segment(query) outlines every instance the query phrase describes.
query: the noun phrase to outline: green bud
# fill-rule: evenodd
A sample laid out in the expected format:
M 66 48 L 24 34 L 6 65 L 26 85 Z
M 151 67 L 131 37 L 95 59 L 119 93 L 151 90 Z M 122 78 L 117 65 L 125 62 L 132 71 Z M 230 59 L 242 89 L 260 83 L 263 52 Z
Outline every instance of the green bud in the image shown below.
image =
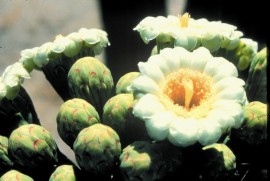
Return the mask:
M 109 173 L 115 166 L 119 156 L 121 152 L 121 145 L 119 137 L 117 133 L 113 129 L 108 126 L 98 123 L 83 129 L 79 134 L 77 138 L 74 143 L 73 148 L 75 154 L 76 160 L 81 169 L 98 175 L 103 174 Z
M 0 171 L 1 171 L 3 167 L 9 167 L 13 165 L 13 163 L 9 157 L 8 150 L 8 138 L 4 136 L 0 136 Z
M 120 167 L 121 175 L 123 176 L 124 180 L 139 180 L 143 181 L 156 180 L 162 179 L 168 172 L 167 164 L 162 154 L 161 147 L 158 147 L 155 143 L 151 143 L 144 141 L 136 141 L 124 148 L 119 158 L 120 160 Z
M 60 165 L 60 167 L 59 165 L 51 175 L 49 179 L 49 181 L 76 181 L 76 177 L 74 169 L 75 168 L 71 165 Z
M 136 140 L 143 140 L 148 137 L 147 136 L 147 132 L 145 128 L 144 122 L 143 122 L 137 118 L 136 119 L 132 113 L 134 101 L 133 95 L 131 94 L 119 94 L 109 99 L 104 106 L 102 119 L 102 123 L 109 126 L 115 130 L 118 134 L 120 137 L 122 146 L 125 146 L 131 143 Z
M 102 109 L 107 100 L 112 96 L 113 92 L 114 85 L 112 76 L 110 71 L 102 62 L 97 59 L 93 57 L 85 57 L 78 60 L 74 63 L 69 71 L 68 75 L 68 79 L 69 91 L 72 96 L 75 97 L 81 98 L 87 101 L 94 106 L 100 115 L 102 115 Z
M 64 141 L 68 145 L 72 148 L 75 140 L 77 136 L 82 129 L 97 123 L 100 122 L 99 116 L 94 107 L 86 101 L 82 99 L 78 98 L 74 98 L 63 103 L 60 108 L 59 112 L 57 116 L 57 129 L 60 136 Z
M 22 166 L 31 168 L 35 168 L 50 167 L 58 161 L 57 154 L 57 145 L 49 131 L 41 126 L 33 124 L 26 124 L 28 125 L 23 125 L 16 129 L 12 132 L 9 138 L 9 145 L 8 150 L 11 156 L 15 162 Z
M 202 173 L 203 177 L 208 178 L 213 178 L 217 179 L 222 177 L 224 178 L 230 176 L 232 176 L 236 168 L 236 158 L 234 154 L 229 147 L 224 144 L 214 143 L 216 144 L 209 145 L 202 148 L 203 150 L 203 155 L 205 159 L 203 163 L 203 168 Z
M 210 32 L 204 33 L 202 37 L 201 42 L 202 46 L 206 48 L 211 52 L 218 51 L 216 50 L 220 49 L 220 47 L 222 40 L 222 36 L 218 34 L 212 34 Z
M 241 127 L 237 132 L 238 134 L 238 138 L 247 143 L 254 146 L 267 142 L 267 105 L 261 102 L 257 101 L 253 101 L 243 107 L 244 117 L 244 121 Z
M 22 173 L 16 170 L 11 170 L 7 172 L 3 175 L 2 176 L 1 178 L 0 176 L 0 181 L 34 181 L 34 179 L 33 179 L 29 176 Z
M 267 51 L 266 47 L 265 47 L 254 56 L 250 65 L 248 77 L 246 82 L 246 86 L 245 89 L 247 93 L 248 100 L 251 102 L 252 101 L 259 101 L 265 103 L 267 102 L 267 75 L 266 71 L 267 63 Z
M 134 79 L 140 75 L 140 73 L 138 72 L 131 72 L 127 73 L 121 77 L 120 78 L 117 83 L 116 86 L 116 94 L 125 93 L 132 93 L 132 89 L 131 91 L 129 88 L 130 85 L 133 80 Z
M 241 40 L 240 38 L 240 42 L 238 46 L 235 50 L 235 54 L 233 58 L 234 59 L 235 59 L 237 63 L 236 65 L 239 70 L 242 71 L 246 70 L 249 66 L 252 60 L 256 54 L 258 49 L 258 43 L 254 41 L 251 39 L 242 38 Z
M 174 47 L 182 47 L 190 51 L 194 50 L 197 47 L 202 43 L 197 39 L 199 39 L 195 34 L 189 33 L 188 33 L 184 35 L 180 33 L 179 35 L 179 33 L 175 33 L 175 35 L 173 32 L 172 36 L 174 37 Z
M 157 51 L 160 52 L 160 50 L 164 49 L 165 48 L 173 48 L 174 46 L 174 41 L 173 37 L 167 34 L 162 33 L 160 34 L 156 37 L 156 39 Z

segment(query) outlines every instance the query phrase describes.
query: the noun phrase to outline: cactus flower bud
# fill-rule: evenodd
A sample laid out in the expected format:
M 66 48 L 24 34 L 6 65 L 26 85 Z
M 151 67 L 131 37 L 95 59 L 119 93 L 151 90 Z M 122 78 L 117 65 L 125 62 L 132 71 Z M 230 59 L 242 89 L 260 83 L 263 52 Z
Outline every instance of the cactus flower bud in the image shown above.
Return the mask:
M 119 158 L 120 160 L 120 168 L 121 174 L 124 180 L 139 180 L 144 181 L 155 180 L 159 180 L 169 175 L 169 173 L 171 170 L 170 166 L 174 165 L 175 168 L 177 168 L 175 164 L 172 163 L 174 158 L 170 156 L 166 157 L 163 151 L 167 151 L 169 154 L 169 150 L 166 149 L 167 147 L 164 149 L 159 145 L 155 143 L 151 143 L 146 141 L 136 141 L 124 148 Z
M 115 166 L 119 156 L 121 152 L 121 145 L 119 137 L 117 133 L 113 129 L 108 126 L 98 123 L 83 129 L 79 134 L 73 145 L 73 149 L 75 153 L 76 160 L 81 169 L 98 175 L 110 173 L 110 172 Z
M 109 99 L 104 106 L 103 112 L 102 123 L 109 126 L 115 130 L 118 134 L 120 137 L 122 146 L 125 146 L 137 140 L 143 140 L 148 137 L 147 136 L 146 128 L 145 127 L 144 122 L 134 116 L 132 112 L 133 109 L 134 99 L 132 94 L 119 94 Z
M 63 103 L 60 108 L 59 112 L 57 116 L 57 129 L 60 136 L 64 141 L 68 145 L 72 148 L 75 140 L 77 136 L 82 129 L 92 125 L 96 123 L 100 122 L 98 113 L 96 111 L 94 107 L 86 101 L 82 99 L 76 98 L 74 98 Z
M 254 102 L 251 102 L 247 105 L 243 107 L 244 115 L 244 121 L 241 127 L 237 132 L 239 136 L 237 137 L 239 138 L 243 141 L 249 144 L 254 146 L 259 144 L 266 143 L 267 141 L 267 105 L 261 102 L 257 101 L 252 101 Z
M 16 129 L 12 132 L 9 138 L 9 145 L 8 149 L 10 154 L 13 159 L 14 157 L 14 162 L 18 163 L 19 165 L 24 166 L 30 168 L 35 168 L 50 167 L 58 161 L 57 154 L 57 146 L 55 141 L 50 133 L 46 129 L 41 126 L 33 124 L 26 124 L 28 125 L 23 125 Z
M 132 91 L 133 90 L 129 89 L 130 84 L 131 85 L 132 80 L 139 76 L 140 73 L 138 72 L 131 72 L 127 73 L 121 77 L 120 78 L 117 83 L 116 86 L 116 94 L 125 93 L 132 93 Z
M 74 169 L 75 168 L 71 165 L 60 165 L 60 167 L 59 165 L 51 175 L 49 179 L 49 181 L 76 181 L 76 177 Z
M 102 62 L 97 59 L 93 57 L 85 57 L 78 60 L 74 63 L 69 71 L 68 76 L 68 80 L 69 90 L 70 94 L 74 97 L 78 97 L 84 99 L 94 106 L 100 115 L 102 115 L 102 109 L 106 101 L 112 96 L 113 92 L 114 85 L 112 76 L 110 71 Z
M 221 177 L 226 178 L 224 177 L 232 176 L 236 168 L 236 158 L 234 154 L 229 147 L 224 144 L 215 143 L 207 146 L 203 147 L 203 154 L 205 159 L 204 166 L 202 172 L 203 177 L 210 179 L 214 179 L 213 178 L 217 179 Z
M 0 134 L 0 171 L 2 171 L 2 168 L 5 167 L 9 167 L 13 165 L 13 163 L 11 159 L 9 158 L 8 151 L 8 138 L 4 136 L 1 136 Z
M 0 177 L 0 181 L 34 181 L 34 179 L 33 179 L 29 176 L 22 173 L 16 170 L 10 170 Z
M 266 71 L 267 63 L 267 48 L 265 47 L 256 54 L 252 60 L 250 65 L 248 77 L 246 82 L 246 86 L 245 89 L 247 93 L 248 100 L 251 102 L 252 101 L 259 101 L 265 103 L 267 102 L 267 75 Z

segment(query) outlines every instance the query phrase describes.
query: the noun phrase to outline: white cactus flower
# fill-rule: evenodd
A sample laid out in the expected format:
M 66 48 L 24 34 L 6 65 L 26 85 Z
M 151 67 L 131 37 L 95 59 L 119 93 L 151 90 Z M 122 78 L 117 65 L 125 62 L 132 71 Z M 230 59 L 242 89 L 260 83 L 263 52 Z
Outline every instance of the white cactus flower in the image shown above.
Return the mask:
M 67 57 L 74 57 L 80 54 L 81 50 L 83 55 L 85 54 L 84 50 L 88 48 L 87 55 L 91 54 L 97 55 L 101 54 L 105 47 L 111 45 L 107 37 L 107 33 L 105 31 L 97 29 L 90 29 L 82 28 L 77 32 L 73 32 L 65 36 L 60 34 L 56 36 L 54 42 L 47 42 L 43 44 L 39 47 L 28 49 L 21 51 L 21 57 L 19 61 L 23 64 L 26 69 L 30 72 L 34 69 L 40 70 L 51 61 L 56 59 L 64 55 Z
M 62 53 L 66 56 L 68 57 L 72 57 L 78 54 L 81 49 L 82 45 L 82 41 L 79 35 L 79 34 L 74 32 L 67 36 L 66 37 L 61 35 L 56 36 L 56 37 L 53 43 L 54 43 L 53 46 L 52 51 L 56 53 Z
M 38 49 L 38 47 L 34 47 L 34 48 L 22 50 L 20 54 L 21 56 L 20 60 L 19 58 L 19 63 L 20 61 L 28 72 L 32 72 L 33 69 L 37 69 L 38 68 L 34 62 L 34 60 L 33 60 L 37 53 Z
M 243 36 L 242 32 L 236 30 L 237 27 L 229 24 L 223 23 L 220 21 L 209 21 L 203 18 L 195 20 L 188 15 L 190 14 L 186 13 L 182 16 L 176 16 L 170 15 L 167 17 L 160 16 L 156 17 L 146 17 L 133 29 L 139 32 L 142 39 L 145 43 L 149 43 L 152 39 L 157 39 L 157 43 L 164 42 L 168 41 L 168 37 L 164 36 L 165 35 L 174 38 L 171 40 L 175 46 L 180 46 L 185 48 L 188 50 L 192 50 L 200 46 L 204 46 L 212 52 L 214 52 L 220 48 L 235 49 L 239 43 L 239 38 Z
M 99 55 L 103 50 L 104 48 L 110 45 L 110 43 L 107 37 L 107 33 L 105 31 L 98 29 L 91 29 L 81 28 L 78 32 L 80 35 L 83 41 L 85 42 L 86 46 L 87 46 L 93 49 L 95 55 Z
M 242 105 L 247 103 L 246 93 L 243 87 L 245 83 L 242 79 L 237 78 L 238 74 L 236 67 L 226 59 L 219 57 L 213 57 L 207 48 L 201 47 L 191 52 L 181 47 L 165 48 L 159 54 L 151 56 L 147 62 L 139 62 L 138 66 L 141 73 L 139 77 L 134 79 L 130 87 L 133 91 L 137 100 L 133 110 L 134 115 L 142 119 L 145 123 L 149 136 L 155 140 L 163 140 L 167 139 L 172 143 L 177 146 L 185 147 L 198 142 L 203 145 L 213 144 L 220 139 L 221 135 L 232 128 L 239 128 L 243 120 L 243 116 Z
M 17 62 L 7 67 L 4 71 L 0 80 L 0 98 L 6 97 L 9 99 L 14 99 L 17 95 L 19 91 L 20 87 L 24 80 L 25 79 L 30 79 L 31 77 L 29 73 L 23 66 L 21 62 Z

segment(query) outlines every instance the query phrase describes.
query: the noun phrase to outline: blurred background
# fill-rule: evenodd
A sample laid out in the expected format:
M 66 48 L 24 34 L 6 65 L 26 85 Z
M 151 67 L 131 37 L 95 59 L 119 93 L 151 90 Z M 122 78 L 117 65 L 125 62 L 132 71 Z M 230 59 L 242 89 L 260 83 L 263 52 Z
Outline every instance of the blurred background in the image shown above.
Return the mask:
M 182 14 L 187 10 L 195 20 L 202 17 L 212 20 L 222 20 L 222 22 L 230 23 L 234 25 L 248 37 L 253 38 L 263 44 L 266 42 L 265 38 L 266 32 L 263 24 L 266 12 L 257 10 L 264 6 L 265 1 L 257 3 L 239 2 L 237 6 L 233 0 L 220 1 L 176 0 L 147 0 L 125 1 L 128 3 L 122 3 L 121 1 L 99 0 L 28 0 L 0 0 L 0 73 L 2 73 L 7 66 L 19 60 L 20 54 L 22 50 L 39 46 L 49 41 L 53 41 L 56 35 L 60 34 L 65 35 L 78 30 L 83 27 L 88 28 L 96 28 L 104 30 L 108 33 L 108 37 L 111 44 L 98 58 L 106 64 L 111 71 L 115 82 L 119 79 L 120 76 L 129 71 L 137 71 L 137 65 L 138 61 L 145 61 L 149 56 L 152 47 L 143 43 L 138 33 L 132 30 L 145 16 L 156 16 L 160 15 L 165 16 L 169 14 L 175 15 Z M 75 160 L 73 153 L 65 144 L 58 135 L 56 128 L 56 116 L 63 101 L 59 97 L 48 82 L 42 72 L 36 71 L 32 71 L 32 79 L 24 81 L 23 86 L 31 97 L 39 117 L 43 126 L 50 131 L 57 142 L 60 150 L 66 154 L 71 160 Z

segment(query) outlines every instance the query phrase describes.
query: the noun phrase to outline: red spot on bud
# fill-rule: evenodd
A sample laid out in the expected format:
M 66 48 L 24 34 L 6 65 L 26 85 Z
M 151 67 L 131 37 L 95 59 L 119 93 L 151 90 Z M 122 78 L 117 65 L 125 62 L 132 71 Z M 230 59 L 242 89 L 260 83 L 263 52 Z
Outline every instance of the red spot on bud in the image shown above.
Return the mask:
M 89 72 L 90 76 L 96 76 L 97 75 L 96 72 L 90 72 L 90 74 Z
M 72 112 L 73 116 L 78 110 L 78 109 L 74 109 Z
M 78 68 L 74 70 L 76 73 L 80 73 L 80 69 Z
M 126 160 L 128 160 L 129 157 L 129 153 L 127 153 L 125 159 Z
M 38 142 L 42 141 L 40 139 L 36 139 L 38 140 L 35 140 L 33 145 L 35 150 L 36 150 L 36 149 Z
M 254 112 L 250 112 L 250 117 L 252 121 L 254 118 Z
M 92 116 L 88 116 L 88 122 L 91 122 L 91 119 L 94 117 Z

